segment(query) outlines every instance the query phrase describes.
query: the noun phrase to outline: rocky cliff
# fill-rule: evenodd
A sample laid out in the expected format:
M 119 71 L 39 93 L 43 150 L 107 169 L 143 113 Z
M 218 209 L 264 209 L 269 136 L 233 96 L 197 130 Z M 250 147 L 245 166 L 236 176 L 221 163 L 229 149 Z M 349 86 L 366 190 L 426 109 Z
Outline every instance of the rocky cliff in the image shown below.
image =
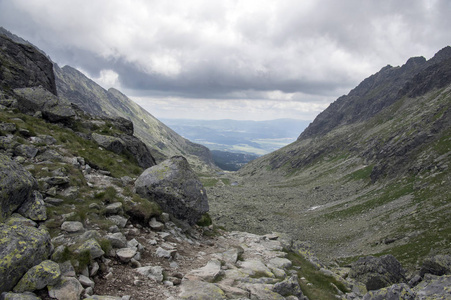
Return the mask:
M 136 135 L 146 143 L 151 150 L 157 161 L 161 161 L 169 157 L 176 155 L 183 155 L 187 157 L 193 165 L 201 168 L 202 164 L 212 166 L 213 164 L 211 154 L 207 148 L 201 145 L 190 142 L 179 135 L 131 100 L 121 92 L 112 88 L 107 91 L 77 70 L 69 66 L 61 68 L 55 65 L 56 81 L 60 97 L 78 106 L 83 110 L 94 115 L 101 115 L 118 116 L 126 118 L 132 121 L 134 125 Z

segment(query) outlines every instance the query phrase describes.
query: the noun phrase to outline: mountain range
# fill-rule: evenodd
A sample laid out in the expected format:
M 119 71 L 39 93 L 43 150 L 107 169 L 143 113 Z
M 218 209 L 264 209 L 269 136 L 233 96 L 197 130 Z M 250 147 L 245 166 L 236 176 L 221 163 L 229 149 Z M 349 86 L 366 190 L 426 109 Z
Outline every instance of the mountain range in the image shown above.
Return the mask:
M 330 105 L 291 144 L 254 160 L 236 172 L 220 172 L 212 166 L 211 154 L 207 147 L 190 142 L 152 116 L 115 89 L 104 89 L 72 67 L 59 68 L 41 51 L 22 39 L 0 30 L 0 278 L 0 299 L 81 299 L 118 299 L 118 292 L 125 290 L 136 298 L 162 297 L 195 299 L 200 294 L 216 299 L 386 299 L 401 295 L 406 299 L 441 298 L 448 296 L 451 282 L 451 199 L 450 195 L 451 129 L 451 47 L 445 47 L 429 60 L 421 57 L 411 58 L 401 67 L 386 66 Z M 114 297 L 93 295 L 94 291 L 106 294 L 113 292 Z

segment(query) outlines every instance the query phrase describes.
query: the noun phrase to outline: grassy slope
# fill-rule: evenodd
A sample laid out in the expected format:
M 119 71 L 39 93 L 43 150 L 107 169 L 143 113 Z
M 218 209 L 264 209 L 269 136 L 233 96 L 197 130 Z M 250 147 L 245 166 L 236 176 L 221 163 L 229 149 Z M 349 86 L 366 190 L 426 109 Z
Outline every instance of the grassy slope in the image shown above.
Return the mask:
M 351 257 L 367 254 L 393 254 L 407 266 L 412 267 L 428 255 L 434 253 L 448 253 L 451 240 L 451 198 L 448 193 L 451 182 L 449 167 L 451 152 L 451 129 L 448 127 L 434 133 L 436 122 L 447 121 L 451 108 L 451 87 L 447 87 L 414 99 L 404 98 L 390 106 L 367 122 L 340 127 L 320 139 L 312 139 L 296 142 L 280 150 L 256 160 L 242 169 L 239 173 L 242 177 L 240 187 L 232 187 L 224 194 L 235 201 L 211 201 L 212 217 L 218 217 L 218 211 L 228 211 L 239 221 L 241 217 L 245 220 L 237 224 L 220 219 L 228 227 L 236 230 L 243 226 L 252 231 L 267 231 L 274 230 L 287 231 L 298 238 L 312 241 L 322 258 Z M 421 131 L 433 136 L 426 143 L 412 144 Z M 373 182 L 370 177 L 374 169 L 385 167 L 385 173 Z M 240 216 L 243 205 L 236 205 L 244 201 L 247 208 L 245 214 Z

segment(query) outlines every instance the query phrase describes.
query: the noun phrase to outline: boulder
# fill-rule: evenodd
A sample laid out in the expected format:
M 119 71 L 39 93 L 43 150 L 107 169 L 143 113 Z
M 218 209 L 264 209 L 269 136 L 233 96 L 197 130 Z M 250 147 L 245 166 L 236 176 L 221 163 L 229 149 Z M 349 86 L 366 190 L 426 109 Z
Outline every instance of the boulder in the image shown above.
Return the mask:
M 19 224 L 10 226 L 0 223 L 0 279 L 0 293 L 11 290 L 29 269 L 37 265 L 48 258 L 50 254 L 51 247 L 50 234 L 44 229 L 40 229 Z
M 0 300 L 41 300 L 34 294 L 29 292 L 23 293 L 17 293 L 7 292 L 9 293 L 4 293 L 1 295 L 0 296 Z
M 133 248 L 122 248 L 117 250 L 116 249 L 116 254 L 120 261 L 124 263 L 128 263 L 137 253 L 137 250 Z
M 105 207 L 105 213 L 108 215 L 119 214 L 123 212 L 123 206 L 121 202 L 118 202 L 110 204 Z
M 181 287 L 181 292 L 178 297 L 181 299 L 201 299 L 218 300 L 227 299 L 225 294 L 216 284 L 200 281 L 183 281 Z
M 121 140 L 124 142 L 125 148 L 136 160 L 139 166 L 143 168 L 148 168 L 156 165 L 155 159 L 151 154 L 147 146 L 138 138 L 134 136 L 130 135 L 126 135 L 122 134 L 124 135 L 120 135 Z
M 431 257 L 424 260 L 423 264 L 420 270 L 420 276 L 422 277 L 426 274 L 430 274 L 439 276 L 447 274 L 451 274 L 451 256 L 449 255 L 438 255 Z
M 407 284 L 402 283 L 400 284 L 396 284 L 389 287 L 380 289 L 375 291 L 371 291 L 364 295 L 363 300 L 412 300 L 416 299 L 416 293 L 410 289 Z
M 98 258 L 99 257 L 105 254 L 98 242 L 94 239 L 90 239 L 86 241 L 81 245 L 77 248 L 76 252 L 79 253 L 86 251 L 89 251 L 92 259 Z
M 55 285 L 60 279 L 61 275 L 60 268 L 58 264 L 50 260 L 46 260 L 28 270 L 18 283 L 13 290 L 15 292 L 22 293 L 26 291 L 32 292 L 33 291 L 42 289 L 48 285 Z
M 351 265 L 349 276 L 365 284 L 368 291 L 369 290 L 375 290 L 383 288 L 396 283 L 402 283 L 406 281 L 405 272 L 400 263 L 391 255 L 387 255 L 379 257 L 370 256 L 359 258 L 359 260 Z
M 127 242 L 126 238 L 124 234 L 120 232 L 118 232 L 114 233 L 108 234 L 104 237 L 111 242 L 111 246 L 114 248 L 124 248 L 127 246 Z
M 0 35 L 0 47 L 2 50 L 0 53 L 0 59 L 2 62 L 2 68 L 0 71 L 0 86 L 8 86 L 12 88 L 38 86 L 42 86 L 47 90 L 51 92 L 55 95 L 57 94 L 53 64 L 44 54 L 32 46 L 21 43 L 17 43 L 7 37 Z
M 214 282 L 225 273 L 222 271 L 221 266 L 221 262 L 217 260 L 210 260 L 204 267 L 194 270 L 190 271 L 185 277 L 185 279 L 192 280 L 200 280 L 208 282 Z
M 14 89 L 14 93 L 18 96 L 19 109 L 23 112 L 33 113 L 40 110 L 42 113 L 42 117 L 47 120 L 54 123 L 58 122 L 69 123 L 73 120 L 76 114 L 69 102 L 64 102 L 52 93 L 42 87 L 26 87 Z
M 98 133 L 93 133 L 92 135 L 92 139 L 99 145 L 104 148 L 117 154 L 124 152 L 125 148 L 125 144 L 120 138 L 106 135 L 96 134 Z
M 413 289 L 416 292 L 419 299 L 451 299 L 451 275 L 436 276 L 432 275 L 425 275 L 424 280 Z
M 71 277 L 63 277 L 61 281 L 57 284 L 53 286 L 48 286 L 49 296 L 52 298 L 68 300 L 79 300 L 82 292 L 83 288 L 79 281 L 75 278 Z
M 37 191 L 33 191 L 33 195 L 30 199 L 30 200 L 22 204 L 18 211 L 21 215 L 30 219 L 34 221 L 44 221 L 47 219 L 46 208 L 45 203 L 41 194 Z
M 283 296 L 288 296 L 292 295 L 302 299 L 303 295 L 303 294 L 300 287 L 298 277 L 297 275 L 292 275 L 292 276 L 282 281 L 275 284 L 273 288 L 273 291 Z
M 84 230 L 84 227 L 82 223 L 78 221 L 65 221 L 61 226 L 61 230 L 71 233 L 79 232 Z
M 209 209 L 208 200 L 205 189 L 185 158 L 181 156 L 175 156 L 157 165 L 145 170 L 135 183 L 136 192 L 141 196 L 150 200 L 158 203 L 164 211 L 169 213 L 178 219 L 186 221 L 193 226 Z
M 0 221 L 4 221 L 8 217 L 25 202 L 29 200 L 31 197 L 33 189 L 37 188 L 37 182 L 31 174 L 20 165 L 13 161 L 8 157 L 0 153 Z

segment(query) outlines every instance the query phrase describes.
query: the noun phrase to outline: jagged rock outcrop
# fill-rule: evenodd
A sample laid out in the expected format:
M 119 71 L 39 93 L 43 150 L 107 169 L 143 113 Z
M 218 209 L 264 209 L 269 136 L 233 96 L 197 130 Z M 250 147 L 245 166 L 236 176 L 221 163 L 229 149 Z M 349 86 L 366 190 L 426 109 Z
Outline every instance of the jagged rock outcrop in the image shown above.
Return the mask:
M 17 88 L 42 86 L 46 90 L 55 95 L 57 94 L 56 88 L 55 77 L 53 71 L 53 65 L 45 55 L 35 48 L 29 45 L 17 43 L 5 36 L 0 34 L 0 47 L 2 50 L 0 53 L 1 68 L 0 73 L 0 86 L 4 89 L 9 90 Z
M 195 224 L 209 209 L 206 192 L 197 176 L 193 171 L 184 157 L 176 156 L 144 171 L 142 175 L 135 181 L 135 188 L 136 192 L 143 197 L 156 202 L 161 206 L 163 210 L 178 219 L 186 221 L 190 224 Z
M 0 209 L 1 207 L 0 221 L 4 220 L 8 217 L 23 204 L 31 199 L 33 190 L 37 188 L 37 182 L 33 176 L 20 165 L 13 161 L 8 157 L 0 153 Z
M 393 255 L 385 255 L 380 257 L 369 256 L 360 258 L 352 264 L 349 276 L 365 284 L 368 290 L 377 290 L 388 286 L 395 283 L 406 282 L 405 271 Z

